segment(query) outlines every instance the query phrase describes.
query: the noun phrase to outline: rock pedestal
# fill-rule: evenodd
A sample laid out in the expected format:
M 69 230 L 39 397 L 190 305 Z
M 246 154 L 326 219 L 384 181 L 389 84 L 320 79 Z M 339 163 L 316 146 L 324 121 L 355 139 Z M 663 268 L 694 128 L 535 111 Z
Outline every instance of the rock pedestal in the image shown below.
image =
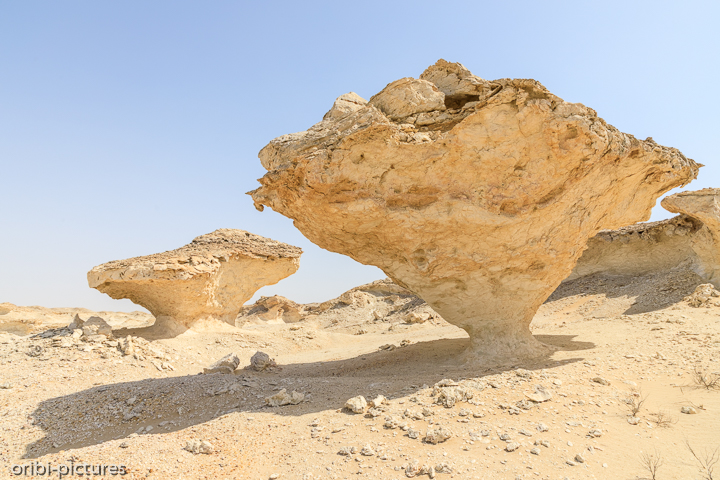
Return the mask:
M 234 325 L 235 318 L 243 304 L 261 287 L 274 284 L 294 273 L 299 267 L 300 248 L 262 237 L 242 230 L 222 229 L 197 237 L 189 244 L 179 249 L 157 254 L 110 262 L 94 267 L 88 274 L 88 285 L 116 299 L 126 298 L 148 309 L 156 318 L 156 324 L 175 323 L 187 328 L 199 320 L 219 320 Z
M 533 339 L 528 327 L 538 307 L 571 272 L 588 239 L 602 229 L 615 228 L 648 219 L 658 196 L 695 178 L 700 167 L 677 150 L 659 145 L 651 139 L 639 140 L 612 127 L 584 105 L 565 102 L 534 80 L 518 79 L 485 80 L 471 74 L 463 65 L 439 60 L 417 79 L 407 78 L 393 82 L 366 103 L 354 93 L 341 97 L 320 123 L 306 131 L 277 137 L 258 154 L 267 172 L 257 190 L 250 192 L 258 209 L 267 206 L 289 218 L 308 239 L 323 248 L 381 268 L 393 281 L 421 296 L 442 318 L 468 331 L 473 345 L 469 357 L 522 357 L 544 354 L 549 349 Z

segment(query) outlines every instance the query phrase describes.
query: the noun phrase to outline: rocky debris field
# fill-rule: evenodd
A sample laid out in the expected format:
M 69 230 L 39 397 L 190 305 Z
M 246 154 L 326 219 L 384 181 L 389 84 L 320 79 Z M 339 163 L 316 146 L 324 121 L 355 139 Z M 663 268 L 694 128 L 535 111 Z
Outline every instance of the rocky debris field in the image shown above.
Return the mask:
M 32 335 L 0 334 L 0 478 L 11 478 L 11 466 L 37 462 L 57 464 L 77 463 L 126 465 L 127 479 L 350 479 L 355 478 L 564 479 L 649 478 L 648 461 L 661 460 L 656 478 L 702 478 L 700 459 L 709 459 L 720 444 L 720 298 L 712 286 L 697 287 L 690 272 L 677 272 L 663 277 L 631 278 L 592 276 L 565 283 L 541 308 L 531 326 L 535 338 L 554 347 L 552 355 L 522 363 L 488 366 L 463 364 L 459 354 L 469 341 L 465 332 L 434 317 L 422 322 L 407 321 L 416 305 L 388 316 L 396 306 L 414 301 L 400 293 L 379 294 L 359 308 L 357 303 L 335 304 L 320 314 L 301 315 L 297 322 L 253 322 L 222 332 L 188 330 L 177 337 L 150 341 L 139 336 L 114 336 L 118 332 L 80 314 L 82 324 L 38 331 Z M 383 298 L 396 294 L 392 307 Z

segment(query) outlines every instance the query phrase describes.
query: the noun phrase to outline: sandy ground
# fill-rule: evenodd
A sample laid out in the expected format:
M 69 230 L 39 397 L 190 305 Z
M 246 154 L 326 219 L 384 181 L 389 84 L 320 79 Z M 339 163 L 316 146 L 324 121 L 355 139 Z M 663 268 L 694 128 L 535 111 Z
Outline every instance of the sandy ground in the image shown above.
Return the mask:
M 18 335 L 16 318 L 13 333 L 0 333 L 0 478 L 58 478 L 58 474 L 13 476 L 14 465 L 124 465 L 127 475 L 104 474 L 92 478 L 211 479 L 401 479 L 409 477 L 475 479 L 631 479 L 652 477 L 641 461 L 644 454 L 661 459 L 657 479 L 704 478 L 686 443 L 704 460 L 720 445 L 720 390 L 698 386 L 697 371 L 709 378 L 720 373 L 720 306 L 693 308 L 681 300 L 701 282 L 691 273 L 637 279 L 590 277 L 562 285 L 536 315 L 532 328 L 536 338 L 558 349 L 549 357 L 511 365 L 464 365 L 457 359 L 467 342 L 464 332 L 441 321 L 412 324 L 368 320 L 363 332 L 328 328 L 317 322 L 227 327 L 220 331 L 186 332 L 174 338 L 136 342 L 135 354 L 123 355 L 115 341 L 90 343 L 70 337 L 64 328 L 36 335 Z M 202 374 L 203 368 L 232 351 L 241 358 L 241 367 L 232 374 Z M 360 395 L 370 400 L 381 394 L 389 400 L 366 414 L 355 414 L 343 408 L 347 399 Z M 259 373 L 242 368 L 258 349 L 274 357 L 280 367 Z M 301 404 L 269 408 L 265 399 L 283 389 L 306 395 Z M 193 453 L 183 448 L 194 439 L 211 443 L 211 453 Z M 539 384 L 553 396 L 542 404 L 527 400 Z M 681 414 L 682 407 L 692 407 L 697 414 Z M 631 404 L 643 401 L 634 417 Z M 379 349 L 390 343 L 398 348 Z

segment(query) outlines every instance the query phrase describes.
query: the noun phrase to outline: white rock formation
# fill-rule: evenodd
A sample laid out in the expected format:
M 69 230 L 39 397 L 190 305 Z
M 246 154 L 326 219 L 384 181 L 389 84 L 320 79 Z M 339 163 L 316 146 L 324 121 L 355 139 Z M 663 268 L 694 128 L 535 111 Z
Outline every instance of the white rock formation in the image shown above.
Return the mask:
M 338 100 L 322 121 L 304 132 L 281 136 L 269 143 L 258 155 L 267 172 L 257 190 L 250 192 L 259 210 L 266 206 L 294 220 L 295 226 L 310 240 L 325 249 L 347 255 L 364 264 L 379 266 L 395 282 L 419 295 L 446 320 L 468 331 L 473 345 L 467 359 L 522 357 L 547 353 L 549 349 L 533 339 L 528 327 L 536 310 L 570 272 L 588 240 L 602 229 L 615 228 L 647 219 L 659 195 L 696 177 L 699 166 L 675 149 L 660 146 L 651 139 L 641 141 L 610 126 L 588 107 L 563 101 L 534 80 L 504 79 L 489 82 L 473 75 L 462 65 L 440 60 L 417 79 L 406 78 L 390 84 L 365 104 L 354 94 Z
M 199 320 L 219 320 L 234 325 L 235 318 L 243 304 L 261 287 L 274 284 L 295 272 L 299 266 L 299 258 L 302 252 L 299 248 L 253 234 L 242 230 L 222 229 L 197 237 L 189 244 L 176 250 L 157 254 L 106 263 L 93 268 L 88 274 L 88 285 L 116 299 L 126 298 L 148 309 L 156 318 L 156 323 L 163 324 L 169 329 L 175 323 L 187 328 Z

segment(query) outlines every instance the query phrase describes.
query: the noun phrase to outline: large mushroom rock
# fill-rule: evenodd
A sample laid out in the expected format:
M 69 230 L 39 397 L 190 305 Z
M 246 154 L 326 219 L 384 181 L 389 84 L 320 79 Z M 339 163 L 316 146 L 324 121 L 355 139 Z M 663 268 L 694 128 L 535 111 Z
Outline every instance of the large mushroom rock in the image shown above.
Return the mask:
M 166 329 L 177 323 L 186 328 L 199 320 L 219 320 L 234 325 L 235 319 L 242 306 L 261 287 L 274 284 L 294 273 L 299 268 L 299 258 L 302 252 L 299 248 L 241 230 L 221 229 L 198 237 L 189 244 L 176 250 L 145 256 L 110 262 L 94 267 L 88 274 L 88 285 L 116 299 L 127 298 L 149 310 Z
M 268 206 L 289 218 L 306 237 L 323 248 L 350 256 L 361 263 L 379 266 L 392 280 L 422 297 L 444 319 L 466 330 L 472 339 L 468 357 L 518 357 L 548 353 L 549 349 L 533 339 L 528 327 L 538 307 L 570 273 L 587 240 L 602 229 L 615 228 L 647 219 L 658 196 L 695 178 L 700 166 L 675 149 L 658 145 L 651 139 L 639 140 L 607 124 L 591 108 L 561 100 L 535 80 L 520 79 L 482 80 L 460 64 L 440 60 L 417 79 L 405 78 L 392 83 L 364 104 L 355 94 L 341 97 L 322 121 L 306 131 L 275 138 L 258 155 L 267 172 L 257 190 L 250 192 L 258 209 Z
M 688 191 L 668 196 L 662 200 L 661 205 L 667 210 L 673 213 L 680 213 L 691 217 L 702 223 L 703 227 L 690 240 L 691 247 L 697 256 L 696 271 L 699 275 L 720 289 L 720 188 L 707 188 L 696 191 Z

